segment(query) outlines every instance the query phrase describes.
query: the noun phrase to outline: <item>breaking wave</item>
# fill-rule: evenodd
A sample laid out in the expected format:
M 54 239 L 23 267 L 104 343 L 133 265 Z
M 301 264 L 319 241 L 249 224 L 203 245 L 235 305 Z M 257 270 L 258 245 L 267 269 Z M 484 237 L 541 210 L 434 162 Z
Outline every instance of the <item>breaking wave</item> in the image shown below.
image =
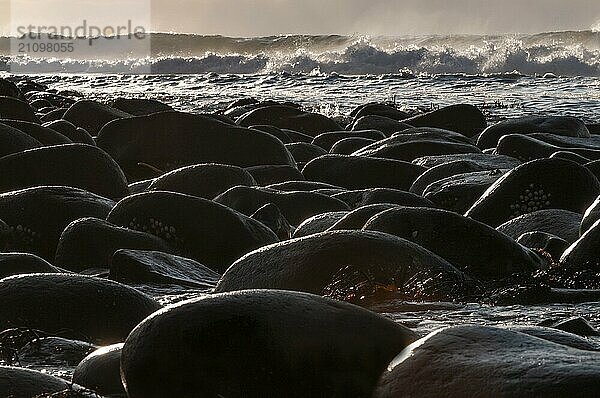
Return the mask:
M 58 59 L 13 57 L 5 51 L 0 58 L 0 70 L 9 70 L 12 64 L 26 65 L 29 71 L 40 73 L 61 70 L 104 73 L 119 72 L 142 73 L 150 69 L 152 73 L 186 74 L 193 73 L 246 74 L 269 73 L 311 73 L 357 75 L 368 74 L 378 75 L 385 74 L 417 75 L 424 74 L 480 74 L 517 73 L 528 75 L 586 76 L 591 77 L 600 76 L 600 31 L 583 31 L 542 33 L 534 35 L 508 35 L 488 36 L 466 35 L 410 37 L 358 37 L 331 35 L 325 36 L 275 36 L 256 38 L 236 38 L 179 34 L 154 33 L 151 37 L 152 51 L 146 58 L 125 60 L 107 59 Z M 7 48 L 8 38 L 0 38 L 0 48 Z

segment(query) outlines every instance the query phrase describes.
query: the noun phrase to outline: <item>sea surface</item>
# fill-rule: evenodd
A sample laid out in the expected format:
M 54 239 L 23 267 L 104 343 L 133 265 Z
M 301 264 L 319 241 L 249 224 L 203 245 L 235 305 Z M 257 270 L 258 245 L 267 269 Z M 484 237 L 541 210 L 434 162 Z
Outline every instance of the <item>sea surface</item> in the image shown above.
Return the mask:
M 6 54 L 0 63 L 0 76 L 9 74 L 9 62 L 30 62 L 40 68 L 30 77 L 59 91 L 76 91 L 84 98 L 108 101 L 117 97 L 156 98 L 179 110 L 193 112 L 212 112 L 226 107 L 231 101 L 244 97 L 297 102 L 306 108 L 343 120 L 354 107 L 369 102 L 389 102 L 408 110 L 424 110 L 460 103 L 475 104 L 485 111 L 491 122 L 510 117 L 535 114 L 576 116 L 590 123 L 600 123 L 600 33 L 591 31 L 548 33 L 526 36 L 462 36 L 407 38 L 372 38 L 337 36 L 283 36 L 247 39 L 204 36 L 156 34 L 151 58 L 140 60 L 15 60 Z M 534 325 L 544 320 L 582 316 L 595 326 L 600 328 L 600 303 L 496 307 L 478 304 L 421 306 L 389 301 L 372 308 L 424 335 L 440 327 L 462 324 L 476 324 L 500 326 Z M 144 286 L 142 289 L 166 304 L 203 295 L 207 292 Z M 44 67 L 77 61 L 88 73 L 48 73 Z M 125 66 L 134 73 L 136 63 L 153 63 L 152 74 L 114 73 Z M 67 376 L 72 372 L 71 368 L 50 366 L 45 368 L 50 373 Z

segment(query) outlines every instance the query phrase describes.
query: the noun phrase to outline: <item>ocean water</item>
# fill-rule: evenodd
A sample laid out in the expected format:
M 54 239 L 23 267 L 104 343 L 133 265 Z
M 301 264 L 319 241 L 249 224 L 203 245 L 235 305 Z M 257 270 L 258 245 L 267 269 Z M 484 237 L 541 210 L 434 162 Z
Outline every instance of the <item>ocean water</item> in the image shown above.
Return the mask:
M 491 122 L 510 117 L 535 114 L 576 116 L 590 123 L 600 123 L 600 33 L 591 31 L 548 33 L 526 36 L 462 36 L 406 38 L 374 38 L 335 36 L 284 36 L 260 38 L 236 38 L 159 34 L 153 37 L 153 54 L 150 58 L 133 60 L 95 59 L 80 60 L 16 59 L 7 54 L 0 54 L 0 76 L 9 74 L 10 62 L 28 63 L 36 72 L 29 77 L 58 91 L 77 91 L 82 97 L 107 101 L 116 97 L 153 98 L 161 100 L 179 110 L 193 112 L 210 112 L 225 108 L 231 101 L 244 97 L 297 102 L 305 108 L 344 120 L 354 107 L 369 102 L 390 102 L 405 110 L 425 110 L 458 103 L 471 103 L 483 109 Z M 496 326 L 534 325 L 544 320 L 581 316 L 600 328 L 600 303 L 560 304 L 533 306 L 490 306 L 477 304 L 425 306 L 386 301 L 371 308 L 412 328 L 422 335 L 444 326 L 473 323 Z M 166 304 L 201 295 L 205 292 L 143 286 L 142 289 Z M 48 73 L 48 68 L 79 64 L 87 73 Z M 43 366 L 47 372 L 67 377 L 74 369 L 62 366 Z M 135 74 L 137 64 L 152 64 L 152 74 Z M 115 73 L 124 69 L 131 73 Z

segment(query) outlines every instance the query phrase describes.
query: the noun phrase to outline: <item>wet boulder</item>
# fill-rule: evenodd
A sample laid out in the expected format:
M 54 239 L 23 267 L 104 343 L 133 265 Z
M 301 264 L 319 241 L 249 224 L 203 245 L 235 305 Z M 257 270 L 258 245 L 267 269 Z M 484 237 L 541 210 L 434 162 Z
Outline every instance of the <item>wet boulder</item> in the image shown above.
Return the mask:
M 251 218 L 255 219 L 268 227 L 277 235 L 280 240 L 285 240 L 291 238 L 293 233 L 294 228 L 289 223 L 279 208 L 274 203 L 268 203 L 261 207 L 252 214 Z
M 324 133 L 318 136 L 313 139 L 312 144 L 316 145 L 322 148 L 327 151 L 330 151 L 336 143 L 344 139 L 349 138 L 360 138 L 371 139 L 377 141 L 387 138 L 381 131 L 377 130 L 357 130 L 355 131 L 339 131 Z
M 477 162 L 466 160 L 458 160 L 452 162 L 441 164 L 433 167 L 427 170 L 416 179 L 409 191 L 418 195 L 423 195 L 423 193 L 429 185 L 453 176 L 461 174 L 478 172 L 488 170 L 495 170 L 496 168 L 478 164 Z
M 9 276 L 21 274 L 36 273 L 59 273 L 64 271 L 55 267 L 45 260 L 35 255 L 27 253 L 8 253 L 2 252 L 0 255 L 0 278 L 4 278 Z
M 96 147 L 82 144 L 68 144 L 34 149 L 13 154 L 0 158 L 0 192 L 7 192 L 30 187 L 52 185 L 79 188 L 112 199 L 119 199 L 129 194 L 126 178 L 119 166 L 107 153 Z
M 588 208 L 585 212 L 581 222 L 580 230 L 579 231 L 581 235 L 591 227 L 594 223 L 600 219 L 600 197 L 598 197 Z
M 43 144 L 34 138 L 18 129 L 0 122 L 0 156 L 4 156 L 24 151 L 30 149 L 41 147 Z
M 70 385 L 65 380 L 34 370 L 22 368 L 5 366 L 0 366 L 0 396 L 14 398 L 31 398 L 46 393 L 53 393 L 67 389 Z
M 463 214 L 480 198 L 482 194 L 508 170 L 496 169 L 498 170 L 474 172 L 454 175 L 435 182 L 426 187 L 422 194 L 424 198 L 430 200 L 438 207 L 458 213 Z
M 298 226 L 294 231 L 293 238 L 297 238 L 314 234 L 327 231 L 329 228 L 342 218 L 349 212 L 345 211 L 342 211 L 340 212 L 328 212 L 319 214 L 314 216 L 307 219 Z
M 35 254 L 49 261 L 53 261 L 56 248 L 61 234 L 68 224 L 75 220 L 85 217 L 105 218 L 115 203 L 108 199 L 77 188 L 61 187 L 36 187 L 23 190 L 0 194 L 0 218 L 10 227 L 11 235 L 11 242 L 9 250 Z
M 381 203 L 377 204 L 370 204 L 359 207 L 347 213 L 327 230 L 361 230 L 369 219 L 382 212 L 399 206 L 398 205 L 389 203 Z
M 335 211 L 343 211 L 348 210 L 348 207 L 343 201 L 318 193 L 307 191 L 299 191 L 285 192 L 267 188 L 238 186 L 230 189 L 213 200 L 216 202 L 250 216 L 265 204 L 272 203 L 278 207 L 286 219 L 293 225 L 298 225 L 308 218 L 324 212 Z
M 154 191 L 127 197 L 119 202 L 108 215 L 107 221 L 116 225 L 153 234 L 165 240 L 182 255 L 195 260 L 218 272 L 223 272 L 236 259 L 248 252 L 262 246 L 279 241 L 270 229 L 259 222 L 219 203 L 187 195 L 161 191 Z
M 417 177 L 426 170 L 424 168 L 407 162 L 396 160 L 375 158 L 362 156 L 327 155 L 315 159 L 308 163 L 302 171 L 307 180 L 323 182 L 349 189 L 382 188 L 389 188 L 403 190 L 408 190 Z
M 248 127 L 254 125 L 271 125 L 283 129 L 289 129 L 303 133 L 314 137 L 324 132 L 341 130 L 341 126 L 332 119 L 320 114 L 316 113 L 305 112 L 295 107 L 284 105 L 272 105 L 258 108 L 251 111 L 243 115 L 235 121 L 240 125 Z
M 214 288 L 221 275 L 194 260 L 158 251 L 120 249 L 115 252 L 110 262 L 110 271 L 109 278 L 119 282 L 133 284 L 169 284 L 200 289 L 207 289 Z
M 484 224 L 448 211 L 428 208 L 414 208 L 402 207 L 388 210 L 380 213 L 368 220 L 364 227 L 365 230 L 377 231 L 391 234 L 415 243 L 427 249 L 448 261 L 460 270 L 481 280 L 492 280 L 505 278 L 515 273 L 530 273 L 545 266 L 542 259 L 533 252 L 518 244 L 514 240 Z
M 484 153 L 471 153 L 467 154 L 443 155 L 429 156 L 425 156 L 414 160 L 412 163 L 426 168 L 432 168 L 439 165 L 457 161 L 470 161 L 474 162 L 480 166 L 489 169 L 509 169 L 519 166 L 522 162 L 519 160 L 509 156 Z
M 332 197 L 344 201 L 352 210 L 366 205 L 384 203 L 392 203 L 399 206 L 418 207 L 437 207 L 434 203 L 429 200 L 417 195 L 404 191 L 386 188 L 372 188 L 374 189 L 356 190 L 333 194 Z
M 70 122 L 76 126 L 84 129 L 95 137 L 106 124 L 114 120 L 131 117 L 132 115 L 128 113 L 101 103 L 96 101 L 88 100 L 79 100 L 69 107 L 62 118 Z
M 202 163 L 215 163 L 246 167 L 261 165 L 294 165 L 294 160 L 281 141 L 268 133 L 234 126 L 209 115 L 197 115 L 175 112 L 163 112 L 155 114 L 116 120 L 104 126 L 97 139 L 98 146 L 108 152 L 121 166 L 127 174 L 139 180 L 157 176 L 181 167 Z
M 94 140 L 92 136 L 85 130 L 77 127 L 70 122 L 60 119 L 58 120 L 52 121 L 44 124 L 43 126 L 50 129 L 54 130 L 58 132 L 66 137 L 74 143 L 79 143 L 91 145 L 96 145 Z
M 123 343 L 119 343 L 97 349 L 84 358 L 77 366 L 73 374 L 73 382 L 94 391 L 99 394 L 108 395 L 124 395 L 125 391 L 120 376 L 120 362 Z
M 511 134 L 549 133 L 551 134 L 571 137 L 590 138 L 590 132 L 582 121 L 574 117 L 558 116 L 527 116 L 525 117 L 504 120 L 485 129 L 478 138 L 477 145 L 482 149 L 497 147 L 496 146 L 501 137 Z
M 135 116 L 149 115 L 150 114 L 167 111 L 173 111 L 172 107 L 157 100 L 146 98 L 118 98 L 111 102 L 111 107 L 122 111 L 128 114 Z
M 594 223 L 583 235 L 568 248 L 564 252 L 560 260 L 560 262 L 576 269 L 587 269 L 596 272 L 600 269 L 600 220 Z
M 239 167 L 235 166 L 216 164 L 198 164 L 177 169 L 163 175 L 153 180 L 147 188 L 148 191 L 167 191 L 176 192 L 208 199 L 212 199 L 222 193 L 235 186 L 253 186 L 257 183 L 249 172 Z
M 151 234 L 120 227 L 111 224 L 104 220 L 93 218 L 82 218 L 69 224 L 61 234 L 57 247 L 54 264 L 71 271 L 79 272 L 89 268 L 108 268 L 113 254 L 120 249 L 158 250 L 159 251 L 172 252 L 173 250 L 165 241 Z
M 513 218 L 539 210 L 548 209 L 562 209 L 580 213 L 584 212 L 600 193 L 600 184 L 596 178 L 588 169 L 576 163 L 561 159 L 541 159 L 526 163 L 505 174 L 491 186 L 467 212 L 467 216 L 495 227 Z
M 394 133 L 412 128 L 414 126 L 388 117 L 376 115 L 367 115 L 356 119 L 354 121 L 349 127 L 349 130 L 353 131 L 374 130 L 382 132 L 386 136 L 390 136 Z
M 366 138 L 355 137 L 343 139 L 337 142 L 331 149 L 330 153 L 335 154 L 350 155 L 376 142 L 375 140 L 370 139 Z
M 431 278 L 439 282 L 431 296 L 448 298 L 451 294 L 460 289 L 464 275 L 447 262 L 431 252 L 413 243 L 395 236 L 371 231 L 331 231 L 290 240 L 268 246 L 247 254 L 235 262 L 225 273 L 216 288 L 218 292 L 263 288 L 302 291 L 315 294 L 323 294 L 339 281 L 340 283 L 356 282 L 351 275 L 360 274 L 359 281 L 367 285 L 391 285 L 410 296 L 417 294 L 429 295 L 425 292 L 414 292 L 411 283 Z
M 296 163 L 304 165 L 311 160 L 323 155 L 327 154 L 327 151 L 320 147 L 316 145 L 310 143 L 300 142 L 290 143 L 285 145 L 287 149 L 293 157 Z
M 517 240 L 518 243 L 525 247 L 536 250 L 541 250 L 551 255 L 552 259 L 559 259 L 565 250 L 569 247 L 569 243 L 565 240 L 555 235 L 549 233 L 538 231 L 531 232 L 527 232 L 521 235 Z
M 357 119 L 363 116 L 372 115 L 384 116 L 396 120 L 401 120 L 409 118 L 410 116 L 408 113 L 398 109 L 394 106 L 386 104 L 376 103 L 368 103 L 360 106 L 356 108 L 351 112 L 351 116 Z
M 525 161 L 537 159 L 553 157 L 564 158 L 573 158 L 577 159 L 577 163 L 584 164 L 592 160 L 596 160 L 600 158 L 600 149 L 572 148 L 564 148 L 556 146 L 523 134 L 510 134 L 500 138 L 494 153 L 513 157 Z M 562 153 L 562 156 L 552 156 L 557 153 Z M 572 155 L 567 156 L 566 152 Z
M 296 181 L 304 179 L 304 177 L 300 171 L 295 167 L 287 165 L 264 165 L 251 167 L 245 169 L 254 179 L 258 185 L 263 186 L 275 184 L 290 181 Z
M 487 124 L 485 115 L 475 106 L 467 104 L 458 104 L 445 107 L 435 110 L 403 120 L 403 122 L 411 125 L 415 127 L 430 127 L 454 131 L 469 137 L 473 137 L 477 135 L 486 128 Z
M 439 397 L 441 390 L 448 396 L 517 397 L 562 396 L 567 397 L 592 397 L 600 386 L 600 353 L 573 347 L 515 331 L 482 326 L 457 326 L 436 331 L 409 346 L 394 359 L 381 377 L 373 396 L 377 398 L 400 397 Z
M 34 109 L 26 102 L 17 98 L 4 96 L 0 96 L 0 119 L 18 120 L 27 122 L 40 123 L 39 119 L 36 115 Z
M 14 120 L 1 119 L 0 122 L 15 128 L 27 134 L 39 142 L 44 146 L 67 144 L 73 143 L 70 139 L 59 132 L 47 127 L 42 126 L 36 123 Z
M 572 243 L 579 239 L 579 228 L 582 218 L 581 214 L 567 210 L 557 209 L 547 209 L 532 212 L 510 220 L 503 224 L 497 227 L 497 230 L 515 239 L 518 238 L 525 233 L 538 231 L 555 235 L 570 243 Z
M 0 308 L 0 326 L 1 330 L 17 327 L 36 329 L 49 333 L 61 332 L 61 336 L 82 339 L 86 341 L 103 344 L 123 341 L 134 327 L 144 318 L 160 308 L 159 304 L 151 298 L 134 289 L 121 284 L 103 279 L 71 274 L 28 274 L 9 277 L 0 280 L 0 299 L 4 303 Z
M 186 396 L 191 390 L 202 396 L 253 397 L 281 396 L 296 397 L 349 396 L 369 396 L 378 376 L 392 357 L 416 338 L 413 332 L 377 314 L 352 305 L 303 293 L 279 291 L 254 290 L 234 293 L 214 295 L 185 302 L 160 312 L 142 322 L 128 337 L 122 349 L 121 372 L 128 396 L 132 398 L 145 397 Z
M 433 133 L 429 132 L 406 134 L 398 134 L 384 140 L 379 141 L 365 147 L 355 152 L 354 155 L 400 160 L 411 162 L 416 159 L 426 156 L 434 156 L 460 154 L 481 153 L 480 149 L 470 143 L 461 142 L 451 137 L 440 136 L 428 137 Z

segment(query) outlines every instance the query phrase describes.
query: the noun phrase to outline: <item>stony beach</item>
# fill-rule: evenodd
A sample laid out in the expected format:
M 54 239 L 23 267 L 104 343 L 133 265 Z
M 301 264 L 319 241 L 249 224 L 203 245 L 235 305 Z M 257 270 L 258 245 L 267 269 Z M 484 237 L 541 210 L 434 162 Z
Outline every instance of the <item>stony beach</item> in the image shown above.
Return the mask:
M 493 118 L 488 109 L 464 101 L 431 107 L 403 108 L 393 101 L 366 101 L 334 115 L 289 99 L 247 96 L 241 89 L 236 99 L 214 102 L 202 111 L 190 110 L 184 100 L 157 95 L 91 95 L 84 89 L 68 89 L 58 80 L 4 74 L 0 82 L 0 397 L 376 397 L 596 397 L 600 389 L 600 181 L 600 115 L 545 114 L 505 110 Z

